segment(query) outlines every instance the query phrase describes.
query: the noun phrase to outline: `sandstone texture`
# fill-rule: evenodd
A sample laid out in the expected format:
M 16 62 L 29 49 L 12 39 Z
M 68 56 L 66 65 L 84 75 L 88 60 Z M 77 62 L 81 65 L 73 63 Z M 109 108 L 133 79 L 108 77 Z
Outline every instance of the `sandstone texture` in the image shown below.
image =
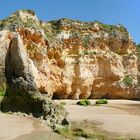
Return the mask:
M 139 62 L 138 51 L 133 41 L 126 28 L 121 25 L 109 25 L 103 24 L 97 21 L 93 22 L 84 22 L 63 18 L 65 19 L 56 20 L 48 22 L 39 21 L 38 19 L 33 11 L 26 10 L 18 11 L 6 19 L 0 21 L 0 84 L 0 88 L 4 90 L 5 84 L 5 77 L 7 77 L 7 82 L 12 97 L 16 87 L 26 99 L 26 89 L 32 92 L 30 95 L 35 94 L 45 97 L 67 99 L 67 98 L 74 99 L 89 98 L 91 99 L 96 98 L 123 99 L 121 98 L 130 99 L 140 99 L 139 76 Z M 23 85 L 29 88 L 25 89 Z M 28 101 L 26 102 L 30 104 L 32 102 Z M 5 72 L 5 66 L 6 68 L 6 75 Z
M 6 84 L 6 89 L 5 93 L 2 94 L 3 98 L 1 101 L 1 108 L 0 106 L 1 111 L 6 112 L 10 111 L 15 112 L 20 112 L 18 111 L 24 112 L 28 114 L 32 113 L 32 115 L 38 118 L 40 118 L 46 121 L 47 125 L 51 126 L 53 129 L 58 125 L 63 125 L 63 121 L 67 120 L 66 119 L 66 113 L 63 107 L 54 103 L 53 101 L 48 98 L 43 96 L 39 91 L 34 82 L 34 79 L 32 71 L 33 67 L 32 61 L 30 59 L 27 55 L 26 50 L 23 44 L 23 42 L 21 38 L 18 33 L 14 33 L 4 32 L 7 34 L 12 36 L 10 44 L 9 42 L 9 47 L 6 53 L 5 60 L 5 78 L 7 79 L 2 82 Z

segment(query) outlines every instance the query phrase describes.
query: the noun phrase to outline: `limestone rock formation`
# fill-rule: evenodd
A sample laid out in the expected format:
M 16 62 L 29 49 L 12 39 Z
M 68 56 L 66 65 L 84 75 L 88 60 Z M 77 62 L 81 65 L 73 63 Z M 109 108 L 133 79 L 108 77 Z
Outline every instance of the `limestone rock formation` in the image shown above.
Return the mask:
M 75 20 L 67 19 L 63 19 L 47 22 L 39 21 L 34 12 L 26 10 L 24 11 L 18 11 L 8 18 L 0 22 L 0 30 L 7 30 L 13 34 L 17 34 L 23 42 L 21 53 L 20 58 L 22 57 L 22 61 L 16 56 L 17 52 L 10 55 L 15 55 L 14 60 L 14 66 L 12 62 L 12 70 L 18 78 L 11 82 L 15 82 L 24 83 L 24 79 L 27 82 L 26 85 L 30 84 L 30 80 L 34 82 L 36 88 L 35 91 L 41 93 L 43 97 L 58 98 L 69 98 L 73 99 L 86 98 L 108 98 L 115 99 L 113 98 L 136 99 L 140 99 L 139 76 L 139 71 L 138 67 L 139 63 L 137 49 L 126 28 L 121 25 L 109 25 L 103 24 L 97 21 L 93 22 L 82 22 Z M 8 74 L 10 70 L 10 62 L 13 60 L 11 59 L 6 62 L 9 63 Z M 25 65 L 21 67 L 24 59 Z M 28 73 L 21 74 L 24 70 Z M 21 85 L 21 91 L 25 89 Z M 22 70 L 18 69 L 19 65 Z M 9 38 L 6 42 L 10 42 Z M 22 52 L 26 52 L 25 56 Z M 3 46 L 1 42 L 0 46 Z M 9 78 L 7 82 L 10 82 Z
M 9 46 L 10 41 L 10 37 L 7 31 L 1 31 L 0 34 L 0 92 L 4 91 L 6 88 L 6 84 L 5 69 L 5 60 L 6 56 Z
M 4 46 L 6 51 L 3 51 L 3 59 L 2 59 L 5 65 L 5 76 L 2 77 L 5 78 L 6 76 L 6 80 L 4 80 L 0 83 L 6 83 L 6 94 L 1 104 L 1 110 L 5 112 L 10 111 L 16 112 L 21 111 L 27 113 L 31 113 L 37 117 L 40 117 L 47 121 L 47 124 L 53 128 L 56 126 L 54 125 L 62 124 L 64 119 L 65 121 L 66 119 L 66 114 L 65 110 L 61 106 L 57 105 L 52 101 L 41 94 L 37 88 L 35 82 L 34 84 L 33 75 L 33 70 L 34 68 L 32 62 L 28 57 L 24 46 L 22 40 L 19 35 L 18 33 L 11 33 L 7 31 L 4 31 L 2 38 L 6 37 L 6 35 L 10 35 L 12 37 L 11 41 L 7 40 L 7 44 Z

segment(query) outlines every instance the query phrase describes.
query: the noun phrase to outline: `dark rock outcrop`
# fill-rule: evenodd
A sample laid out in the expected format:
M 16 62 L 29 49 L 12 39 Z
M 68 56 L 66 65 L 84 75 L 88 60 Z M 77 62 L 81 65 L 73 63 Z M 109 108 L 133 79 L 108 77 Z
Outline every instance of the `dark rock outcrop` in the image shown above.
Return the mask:
M 50 126 L 54 127 L 55 124 L 62 124 L 63 120 L 66 116 L 65 110 L 58 105 L 57 105 L 51 100 L 47 98 L 43 97 L 43 96 L 39 91 L 36 86 L 34 82 L 34 78 L 32 72 L 32 66 L 31 61 L 28 57 L 22 41 L 22 40 L 18 34 L 15 34 L 11 41 L 8 52 L 6 58 L 6 65 L 5 69 L 6 73 L 7 89 L 7 94 L 4 99 L 2 103 L 2 110 L 5 111 L 15 111 L 13 112 L 20 111 L 30 113 L 30 112 L 37 117 L 42 117 Z

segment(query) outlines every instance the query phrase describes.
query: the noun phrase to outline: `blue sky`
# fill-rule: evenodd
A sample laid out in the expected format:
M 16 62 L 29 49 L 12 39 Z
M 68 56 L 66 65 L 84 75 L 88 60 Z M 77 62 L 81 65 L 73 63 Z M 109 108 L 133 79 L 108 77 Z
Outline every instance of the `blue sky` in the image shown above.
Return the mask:
M 140 0 L 2 0 L 0 3 L 0 19 L 7 17 L 13 12 L 19 9 L 31 9 L 35 11 L 36 11 L 38 17 L 42 20 L 46 21 L 54 19 L 58 19 L 64 17 L 81 20 L 84 21 L 92 21 L 96 20 L 109 24 L 117 24 L 119 23 L 124 25 L 132 35 L 135 42 L 140 43 Z

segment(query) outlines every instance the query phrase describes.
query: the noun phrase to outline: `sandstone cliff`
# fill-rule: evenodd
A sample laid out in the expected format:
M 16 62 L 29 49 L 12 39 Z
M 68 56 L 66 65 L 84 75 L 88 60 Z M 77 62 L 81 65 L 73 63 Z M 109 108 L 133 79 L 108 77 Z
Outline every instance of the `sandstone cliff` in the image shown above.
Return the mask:
M 0 51 L 1 49 L 0 58 L 0 87 L 2 91 L 5 87 L 5 62 L 8 48 L 15 34 L 17 34 L 22 40 L 24 49 L 27 55 L 26 57 L 21 53 L 22 59 L 27 58 L 29 63 L 28 66 L 21 67 L 14 70 L 15 74 L 22 78 L 20 74 L 21 69 L 29 69 L 32 76 L 32 81 L 34 82 L 37 89 L 43 96 L 52 98 L 69 98 L 73 99 L 86 98 L 111 98 L 140 99 L 139 78 L 139 72 L 138 68 L 139 64 L 137 49 L 126 28 L 121 25 L 109 25 L 103 24 L 97 21 L 93 22 L 83 22 L 64 18 L 63 19 L 47 22 L 40 21 L 38 19 L 33 11 L 24 10 L 22 11 L 18 11 L 6 19 L 0 21 Z M 15 56 L 14 67 L 18 67 L 19 63 L 21 63 L 15 53 L 11 53 L 11 55 Z

